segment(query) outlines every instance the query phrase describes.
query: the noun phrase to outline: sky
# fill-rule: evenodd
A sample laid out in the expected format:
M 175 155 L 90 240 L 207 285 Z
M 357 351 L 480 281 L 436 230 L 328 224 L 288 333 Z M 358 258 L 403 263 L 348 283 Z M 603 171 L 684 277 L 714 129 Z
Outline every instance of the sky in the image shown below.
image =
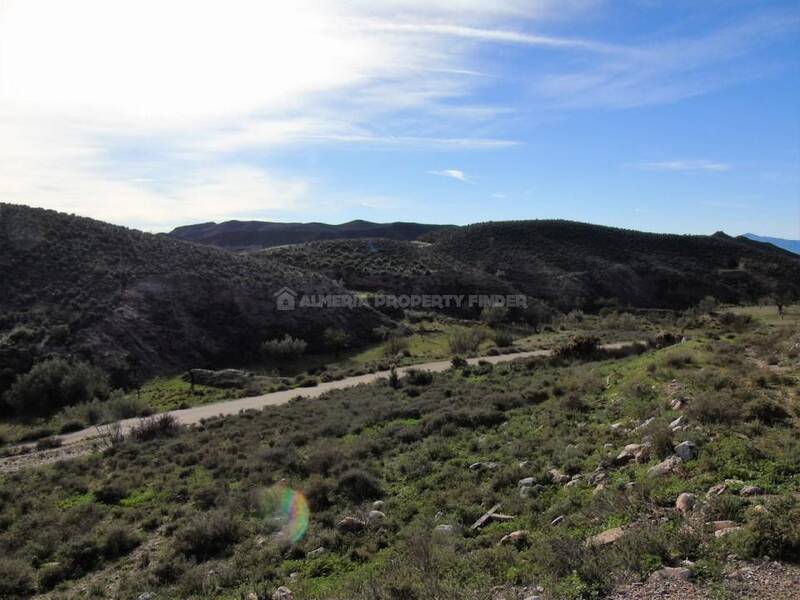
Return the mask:
M 248 1 L 244 0 L 0 0 L 0 201 L 50 208 L 151 231 L 167 231 L 180 224 L 237 219 L 340 222 L 356 219 L 464 224 L 491 220 L 561 218 L 650 231 L 709 234 L 720 230 L 800 239 L 800 1 L 738 0 L 341 0 Z

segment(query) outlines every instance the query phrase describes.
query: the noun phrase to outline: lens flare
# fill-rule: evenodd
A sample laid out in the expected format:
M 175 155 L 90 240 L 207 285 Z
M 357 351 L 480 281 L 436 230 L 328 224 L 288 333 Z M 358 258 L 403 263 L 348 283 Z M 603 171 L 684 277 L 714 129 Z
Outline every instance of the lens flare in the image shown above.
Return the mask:
M 262 494 L 260 506 L 262 516 L 279 528 L 279 534 L 292 542 L 296 542 L 303 538 L 308 528 L 310 513 L 306 498 L 302 493 L 289 487 L 283 483 L 279 483 L 266 490 Z

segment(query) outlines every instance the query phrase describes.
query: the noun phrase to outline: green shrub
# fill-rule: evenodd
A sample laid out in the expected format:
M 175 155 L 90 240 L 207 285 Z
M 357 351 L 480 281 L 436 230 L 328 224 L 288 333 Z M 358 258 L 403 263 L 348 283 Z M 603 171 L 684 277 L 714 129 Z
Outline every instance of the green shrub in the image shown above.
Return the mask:
M 307 348 L 307 342 L 299 338 L 294 338 L 286 333 L 282 339 L 273 339 L 265 341 L 262 345 L 262 351 L 269 356 L 281 360 L 286 360 L 298 358 L 304 354 Z
M 167 413 L 144 418 L 132 427 L 131 432 L 131 437 L 138 441 L 147 441 L 162 437 L 170 437 L 175 435 L 178 431 L 180 426 L 176 418 L 170 414 Z
M 406 373 L 405 380 L 412 385 L 423 386 L 430 385 L 433 381 L 433 375 L 430 371 L 417 369 L 409 369 Z
M 408 350 L 409 344 L 408 338 L 395 334 L 391 334 L 384 343 L 383 348 L 383 355 L 389 357 L 394 357 Z
M 800 562 L 800 503 L 797 499 L 786 497 L 770 505 L 768 512 L 757 514 L 747 528 L 744 540 L 744 551 L 746 555 L 756 559 L 767 555 L 774 560 L 784 560 L 790 562 Z
M 480 345 L 486 339 L 486 330 L 479 328 L 464 328 L 456 331 L 449 336 L 448 341 L 448 345 L 451 353 L 456 355 L 472 353 L 477 351 Z
M 112 560 L 128 554 L 141 543 L 140 537 L 131 531 L 127 526 L 121 525 L 111 525 L 103 534 L 101 544 L 101 550 L 105 559 Z
M 505 321 L 508 317 L 509 311 L 507 307 L 497 305 L 499 306 L 487 306 L 482 309 L 480 319 L 491 327 L 496 327 Z
M 34 416 L 48 415 L 66 406 L 89 402 L 96 398 L 101 399 L 107 398 L 109 393 L 107 378 L 103 372 L 84 362 L 70 363 L 60 358 L 56 358 L 38 363 L 26 374 L 19 376 L 7 394 L 7 402 L 19 415 Z
M 713 392 L 708 392 L 692 399 L 688 406 L 686 411 L 690 418 L 705 423 L 711 423 L 730 424 L 739 421 L 742 416 L 742 406 L 740 401 L 731 395 Z
M 19 560 L 2 557 L 0 560 L 0 599 L 5 600 L 14 600 L 31 595 L 34 591 L 34 582 L 32 569 L 25 563 Z
M 227 553 L 233 545 L 239 541 L 243 533 L 243 529 L 238 520 L 226 513 L 217 511 L 203 515 L 195 519 L 177 531 L 175 537 L 175 548 L 178 553 L 201 562 Z
M 499 347 L 508 347 L 512 346 L 514 339 L 513 335 L 507 331 L 496 331 L 494 335 L 494 340 L 495 344 Z
M 595 354 L 599 343 L 599 339 L 595 337 L 591 337 L 581 336 L 574 339 L 568 343 L 557 348 L 555 352 L 555 357 L 564 359 L 579 358 L 589 358 Z
M 354 503 L 360 503 L 366 500 L 380 498 L 383 494 L 380 484 L 371 474 L 359 469 L 352 469 L 342 475 L 338 480 L 336 486 L 336 492 Z

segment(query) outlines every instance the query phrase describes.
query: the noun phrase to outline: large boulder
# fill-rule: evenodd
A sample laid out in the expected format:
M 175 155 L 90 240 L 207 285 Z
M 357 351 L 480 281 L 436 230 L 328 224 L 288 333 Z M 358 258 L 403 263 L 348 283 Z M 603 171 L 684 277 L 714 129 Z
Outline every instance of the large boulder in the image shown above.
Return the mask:
M 243 387 L 252 380 L 253 375 L 248 372 L 236 369 L 211 370 L 203 369 L 191 369 L 181 377 L 184 381 L 201 385 L 222 388 L 236 388 Z
M 654 581 L 663 581 L 668 580 L 679 581 L 689 581 L 691 577 L 691 570 L 685 567 L 666 567 L 654 572 L 650 575 L 649 580 Z

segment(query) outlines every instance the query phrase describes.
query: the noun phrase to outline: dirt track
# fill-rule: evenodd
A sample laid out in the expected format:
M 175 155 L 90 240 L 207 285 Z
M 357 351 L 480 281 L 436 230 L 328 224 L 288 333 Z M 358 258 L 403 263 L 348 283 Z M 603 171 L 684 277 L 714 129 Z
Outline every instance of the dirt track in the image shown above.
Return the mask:
M 182 425 L 191 425 L 212 417 L 236 415 L 245 410 L 258 410 L 270 406 L 282 405 L 299 396 L 310 398 L 318 397 L 331 390 L 347 388 L 362 384 L 368 384 L 389 376 L 389 370 L 350 377 L 335 381 L 323 382 L 312 388 L 298 388 L 255 396 L 225 401 L 170 412 Z M 0 459 L 0 472 L 15 471 L 25 467 L 56 462 L 91 452 L 93 443 L 100 438 L 98 428 L 93 427 L 56 437 L 62 442 L 60 447 L 46 450 L 32 451 L 22 454 Z M 476 364 L 479 360 L 495 364 L 521 358 L 550 356 L 551 350 L 530 351 L 468 359 L 469 364 Z M 396 369 L 399 376 L 411 369 L 427 370 L 434 372 L 442 372 L 451 367 L 450 360 L 441 360 Z M 139 417 L 118 421 L 123 434 L 128 433 L 133 426 L 142 420 Z M 603 346 L 608 349 L 626 346 L 627 341 Z M 34 444 L 27 444 L 28 448 L 34 448 Z

